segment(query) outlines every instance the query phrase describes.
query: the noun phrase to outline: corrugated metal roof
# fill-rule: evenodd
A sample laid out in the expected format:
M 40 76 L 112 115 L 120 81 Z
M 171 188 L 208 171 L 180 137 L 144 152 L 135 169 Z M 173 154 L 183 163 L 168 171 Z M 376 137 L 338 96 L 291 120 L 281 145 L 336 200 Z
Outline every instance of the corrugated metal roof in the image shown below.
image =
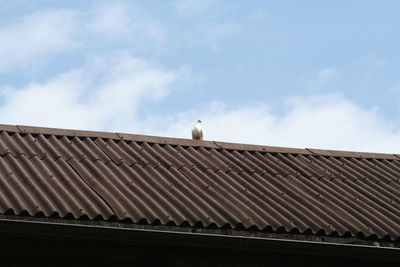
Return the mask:
M 194 226 L 262 230 L 327 234 L 376 236 L 381 239 L 389 237 L 394 240 L 400 237 L 400 159 L 397 155 L 318 150 L 314 149 L 295 149 L 169 138 L 113 133 L 91 132 L 20 126 L 0 125 L 0 213 L 21 215 L 98 220 L 130 220 L 135 223 Z

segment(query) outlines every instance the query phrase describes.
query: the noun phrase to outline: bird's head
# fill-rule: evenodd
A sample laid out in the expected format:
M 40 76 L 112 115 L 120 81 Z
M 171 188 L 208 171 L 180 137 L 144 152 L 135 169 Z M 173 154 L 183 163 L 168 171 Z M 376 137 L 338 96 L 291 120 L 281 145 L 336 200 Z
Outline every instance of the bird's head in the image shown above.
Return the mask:
M 202 123 L 202 121 L 200 120 L 198 120 L 197 123 Z

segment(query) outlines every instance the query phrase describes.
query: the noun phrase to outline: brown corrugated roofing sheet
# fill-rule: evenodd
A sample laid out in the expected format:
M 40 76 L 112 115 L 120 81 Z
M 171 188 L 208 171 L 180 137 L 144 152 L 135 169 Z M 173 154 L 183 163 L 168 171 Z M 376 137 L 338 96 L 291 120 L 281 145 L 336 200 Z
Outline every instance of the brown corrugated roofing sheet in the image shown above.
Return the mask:
M 98 220 L 130 220 L 134 223 L 165 224 L 227 227 L 276 231 L 280 230 L 332 234 L 356 236 L 360 233 L 367 237 L 375 234 L 379 238 L 389 237 L 394 240 L 400 237 L 400 159 L 397 155 L 316 150 L 312 149 L 294 149 L 181 139 L 143 136 L 127 134 L 79 131 L 19 126 L 0 125 L 0 214 L 27 214 L 31 216 L 38 216 Z

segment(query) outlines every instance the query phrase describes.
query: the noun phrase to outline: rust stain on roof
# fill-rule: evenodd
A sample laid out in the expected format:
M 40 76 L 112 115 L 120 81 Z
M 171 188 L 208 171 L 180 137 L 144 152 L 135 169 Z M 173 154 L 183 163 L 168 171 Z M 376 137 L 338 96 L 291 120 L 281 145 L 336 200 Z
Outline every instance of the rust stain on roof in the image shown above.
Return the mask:
M 278 231 L 280 230 L 330 234 L 376 236 L 381 239 L 389 237 L 393 240 L 400 238 L 400 158 L 393 154 L 364 153 L 308 149 L 297 149 L 136 135 L 20 126 L 0 125 L 0 214 L 25 214 L 36 216 L 98 220 L 129 220 L 135 223 L 188 225 L 226 227 Z

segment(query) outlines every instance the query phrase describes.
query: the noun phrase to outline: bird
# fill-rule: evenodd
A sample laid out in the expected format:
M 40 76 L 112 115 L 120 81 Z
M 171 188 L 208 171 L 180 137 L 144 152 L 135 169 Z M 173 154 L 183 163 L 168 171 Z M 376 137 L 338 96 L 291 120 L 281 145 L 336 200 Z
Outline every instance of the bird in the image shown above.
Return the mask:
M 195 140 L 203 140 L 203 133 L 201 123 L 203 122 L 200 120 L 198 120 L 196 124 L 192 130 L 192 139 Z

